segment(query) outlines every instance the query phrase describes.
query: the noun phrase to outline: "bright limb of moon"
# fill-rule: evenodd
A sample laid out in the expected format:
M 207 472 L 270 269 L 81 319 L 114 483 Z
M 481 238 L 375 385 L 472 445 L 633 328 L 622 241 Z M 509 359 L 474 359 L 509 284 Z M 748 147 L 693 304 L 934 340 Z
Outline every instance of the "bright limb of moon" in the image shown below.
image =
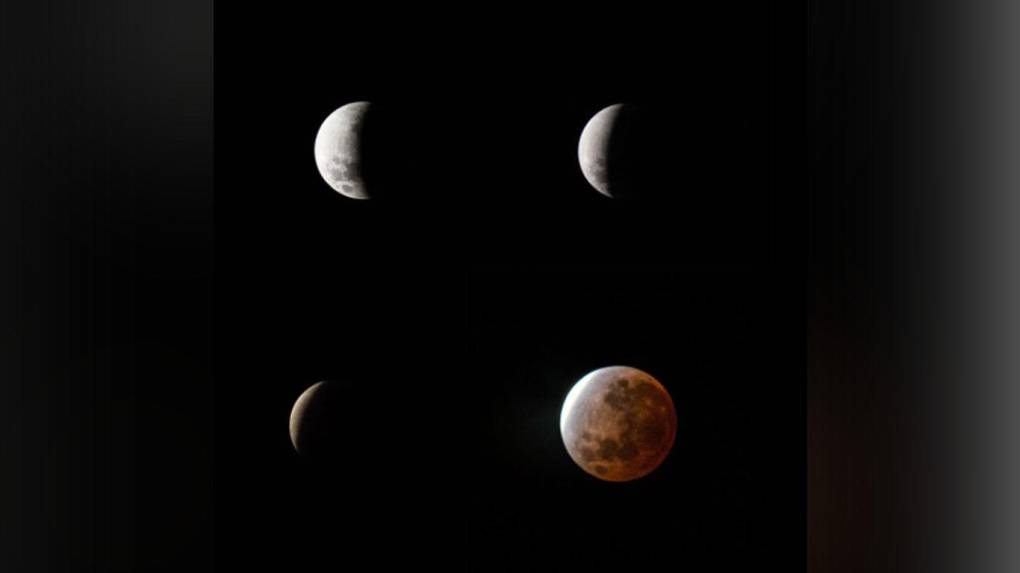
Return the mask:
M 309 406 L 326 383 L 321 381 L 306 389 L 297 399 L 292 409 L 289 421 L 289 431 L 292 443 L 294 447 L 298 452 L 302 451 L 302 425 L 306 422 L 305 417 Z

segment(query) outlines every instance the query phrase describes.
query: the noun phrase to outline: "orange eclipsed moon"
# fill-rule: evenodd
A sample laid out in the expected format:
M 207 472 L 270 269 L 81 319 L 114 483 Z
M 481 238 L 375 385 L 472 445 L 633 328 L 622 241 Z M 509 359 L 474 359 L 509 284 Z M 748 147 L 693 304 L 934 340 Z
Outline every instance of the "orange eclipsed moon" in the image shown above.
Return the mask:
M 594 370 L 580 379 L 569 392 L 564 402 L 560 418 L 560 430 L 567 451 L 576 464 L 588 473 L 600 479 L 615 482 L 628 481 L 642 477 L 656 469 L 666 458 L 674 442 L 677 423 L 676 413 L 672 399 L 661 383 L 646 372 L 628 366 L 612 366 Z

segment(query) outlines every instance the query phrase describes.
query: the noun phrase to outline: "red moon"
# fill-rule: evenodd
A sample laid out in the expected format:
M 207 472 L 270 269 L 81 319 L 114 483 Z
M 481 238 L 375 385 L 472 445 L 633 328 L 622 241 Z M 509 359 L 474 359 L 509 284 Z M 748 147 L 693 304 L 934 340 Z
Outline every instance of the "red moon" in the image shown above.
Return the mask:
M 674 405 L 670 396 L 661 383 L 646 372 L 626 366 L 613 366 L 595 370 L 580 379 L 569 392 L 564 402 L 560 419 L 561 434 L 568 453 L 575 463 L 588 473 L 600 479 L 615 482 L 631 481 L 649 474 L 665 460 L 674 443 L 677 421 Z

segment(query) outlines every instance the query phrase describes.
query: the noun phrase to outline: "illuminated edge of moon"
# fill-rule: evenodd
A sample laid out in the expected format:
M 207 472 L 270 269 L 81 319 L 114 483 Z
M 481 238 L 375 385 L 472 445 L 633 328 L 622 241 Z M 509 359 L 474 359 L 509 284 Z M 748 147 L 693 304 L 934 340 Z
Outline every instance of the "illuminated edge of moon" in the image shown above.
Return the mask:
M 585 388 L 597 374 L 605 368 L 599 368 L 588 373 L 576 382 L 568 393 L 565 399 L 561 410 L 559 427 L 560 425 L 561 438 L 565 439 L 566 435 L 566 423 L 568 414 L 572 411 L 575 403 Z
M 308 403 L 315 394 L 325 385 L 327 381 L 320 381 L 313 384 L 303 391 L 296 400 L 291 410 L 289 421 L 289 431 L 292 445 L 297 452 L 301 451 L 298 444 L 298 435 L 300 428 L 301 418 Z

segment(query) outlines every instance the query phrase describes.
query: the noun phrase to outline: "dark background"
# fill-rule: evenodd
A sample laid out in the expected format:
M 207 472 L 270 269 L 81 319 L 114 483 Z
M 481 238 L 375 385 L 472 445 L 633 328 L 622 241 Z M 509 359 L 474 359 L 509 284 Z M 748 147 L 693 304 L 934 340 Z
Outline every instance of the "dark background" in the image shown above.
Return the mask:
M 3 338 L 0 365 L 0 406 L 5 437 L 0 448 L 0 569 L 13 572 L 150 571 L 212 571 L 214 534 L 212 280 L 213 276 L 212 11 L 207 2 L 141 3 L 116 1 L 63 7 L 46 3 L 4 3 L 0 8 L 0 196 L 0 307 Z
M 804 467 L 799 308 L 802 271 L 787 231 L 799 241 L 801 172 L 780 176 L 776 165 L 792 155 L 800 132 L 799 75 L 785 83 L 775 47 L 784 31 L 771 7 L 693 6 L 682 17 L 635 4 L 598 17 L 558 14 L 540 7 L 474 13 L 433 7 L 421 12 L 216 4 L 214 98 L 212 12 L 203 2 L 170 4 L 118 3 L 66 12 L 1 8 L 3 54 L 16 81 L 4 82 L 4 242 L 11 278 L 5 282 L 5 415 L 8 467 L 3 564 L 19 571 L 188 571 L 337 566 L 364 558 L 395 564 L 438 563 L 469 570 L 590 558 L 599 564 L 673 561 L 686 568 L 724 571 L 803 563 Z M 633 484 L 600 483 L 572 465 L 557 435 L 558 408 L 569 386 L 586 371 L 614 363 L 644 368 L 663 382 L 678 406 L 677 446 L 660 470 Z M 357 99 L 384 103 L 406 124 L 409 197 L 358 203 L 333 193 L 317 174 L 311 148 L 320 121 L 337 106 Z M 576 167 L 577 137 L 591 114 L 620 100 L 642 104 L 661 117 L 664 164 L 660 192 L 653 202 L 614 202 L 591 190 Z M 352 456 L 323 469 L 294 454 L 286 429 L 290 409 L 301 390 L 323 378 L 361 385 L 349 415 L 362 429 L 352 439 L 378 449 L 370 464 Z
M 936 2 L 922 10 L 910 2 L 853 2 L 818 0 L 807 3 L 808 158 L 807 427 L 808 570 L 835 573 L 857 571 L 957 571 L 981 567 L 973 561 L 950 559 L 964 537 L 952 512 L 959 491 L 947 480 L 964 447 L 958 429 L 961 397 L 950 403 L 944 399 L 950 383 L 960 395 L 977 395 L 981 382 L 975 368 L 961 377 L 959 357 L 979 329 L 961 329 L 956 313 L 967 313 L 954 289 L 974 276 L 964 258 L 975 256 L 959 241 L 961 224 L 983 195 L 981 179 L 962 177 L 971 146 L 960 118 L 945 105 L 957 90 L 975 90 L 973 80 L 957 74 L 959 21 L 970 8 L 962 3 Z M 974 465 L 959 471 L 980 472 Z
M 434 11 L 393 16 L 346 7 L 333 13 L 250 9 L 232 18 L 221 6 L 217 23 L 217 295 L 221 346 L 217 412 L 217 515 L 233 524 L 231 535 L 218 538 L 217 553 L 246 566 L 330 565 L 355 556 L 391 562 L 409 557 L 470 569 L 594 559 L 597 565 L 668 561 L 703 570 L 737 571 L 777 562 L 788 549 L 799 566 L 803 522 L 803 407 L 799 366 L 781 371 L 799 336 L 800 273 L 778 252 L 783 228 L 774 166 L 782 139 L 777 129 L 773 41 L 766 8 L 719 29 L 692 24 L 724 17 L 722 8 L 693 7 L 679 26 L 668 11 L 619 9 L 600 17 L 567 18 L 534 8 L 474 16 Z M 572 465 L 559 439 L 558 409 L 570 385 L 590 369 L 615 363 L 645 368 L 667 385 L 679 409 L 677 446 L 662 469 L 635 484 L 601 484 Z M 339 196 L 320 179 L 311 147 L 321 121 L 339 105 L 360 99 L 382 103 L 404 123 L 406 197 L 360 202 Z M 589 116 L 618 100 L 641 103 L 660 114 L 666 162 L 654 202 L 609 201 L 588 186 L 576 165 L 577 139 Z M 304 388 L 324 378 L 368 385 L 348 414 L 362 427 L 350 439 L 371 440 L 388 455 L 367 469 L 357 457 L 339 460 L 327 470 L 303 462 L 292 449 L 285 429 L 291 405 Z

